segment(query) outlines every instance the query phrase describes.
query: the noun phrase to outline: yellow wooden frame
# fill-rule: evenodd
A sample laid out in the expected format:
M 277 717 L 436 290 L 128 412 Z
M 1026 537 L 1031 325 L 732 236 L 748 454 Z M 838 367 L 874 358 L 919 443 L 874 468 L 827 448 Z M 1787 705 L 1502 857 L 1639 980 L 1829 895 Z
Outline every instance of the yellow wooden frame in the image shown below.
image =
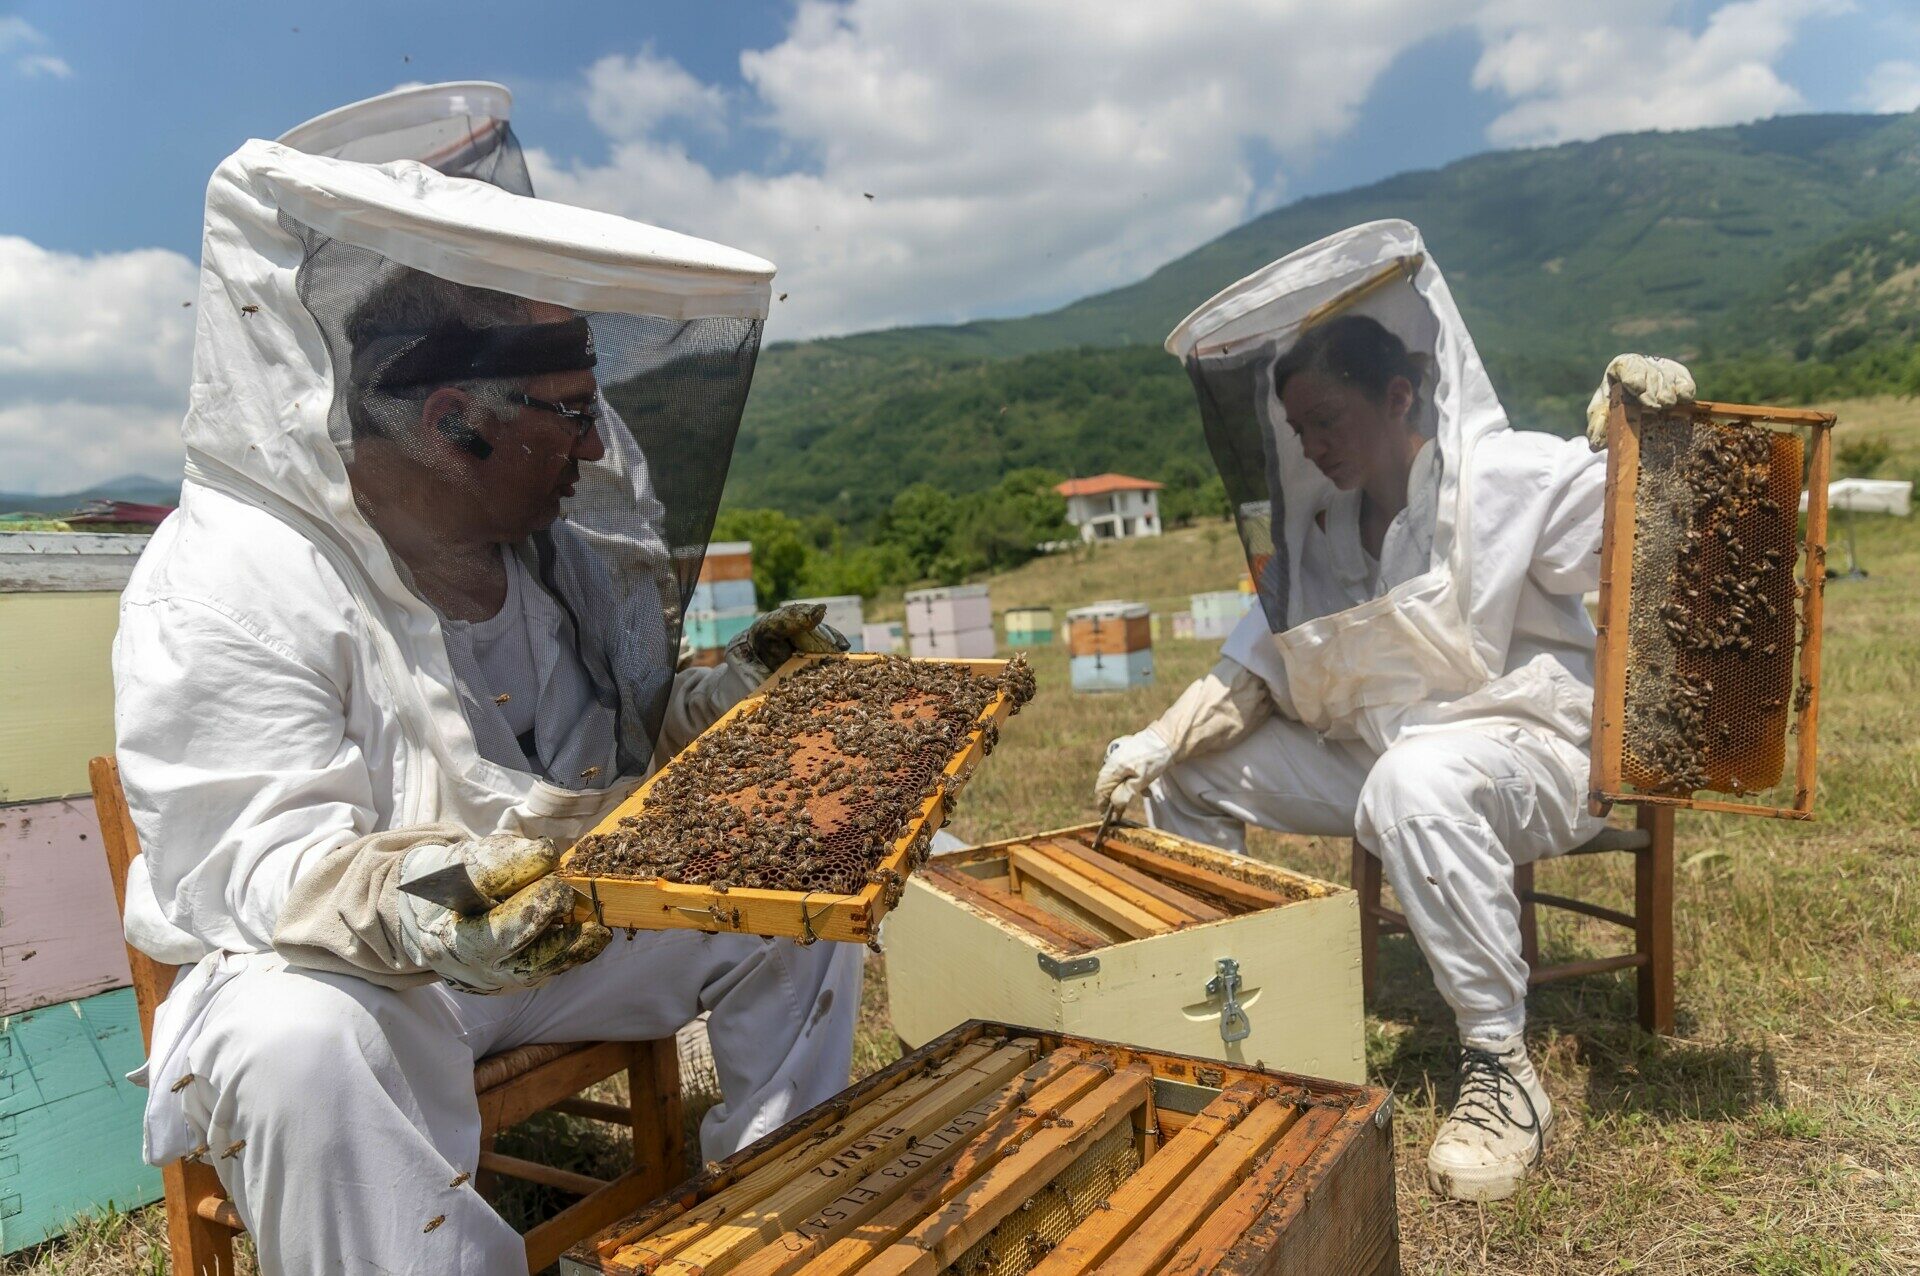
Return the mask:
M 1794 715 L 1794 800 L 1788 807 L 1700 798 L 1691 794 L 1649 793 L 1631 787 L 1622 779 L 1629 615 L 1633 586 L 1632 567 L 1636 529 L 1634 510 L 1640 471 L 1639 416 L 1616 391 L 1608 422 L 1608 464 L 1603 528 L 1589 804 L 1595 814 L 1604 815 L 1616 801 L 1799 820 L 1811 819 L 1816 780 L 1816 735 L 1819 700 L 1831 436 L 1836 414 L 1821 411 L 1705 401 L 1689 405 L 1694 421 L 1804 429 L 1808 432 L 1804 489 L 1808 503 L 1799 554 L 1805 581 L 1801 598 L 1799 671 L 1808 693 Z
M 871 940 L 889 907 L 884 886 L 875 881 L 854 895 L 734 887 L 724 891 L 657 878 L 641 879 L 584 876 L 568 871 L 575 852 L 571 848 L 561 860 L 560 875 L 591 901 L 589 908 L 609 927 L 646 930 L 679 929 L 854 942 Z M 965 743 L 943 769 L 940 779 L 877 868 L 904 876 L 909 872 L 913 848 L 940 826 L 950 812 L 953 799 L 986 754 L 985 733 L 1005 721 L 1014 706 L 1004 690 L 983 709 Z M 767 691 L 800 670 L 827 659 L 864 662 L 898 658 L 877 654 L 803 655 L 789 660 L 755 692 L 728 710 L 677 757 L 667 763 L 597 825 L 593 834 L 613 830 L 623 818 L 641 813 L 656 782 L 683 759 L 694 754 L 707 737 L 755 710 Z M 926 662 L 964 667 L 977 677 L 1000 674 L 1010 662 L 1001 658 Z

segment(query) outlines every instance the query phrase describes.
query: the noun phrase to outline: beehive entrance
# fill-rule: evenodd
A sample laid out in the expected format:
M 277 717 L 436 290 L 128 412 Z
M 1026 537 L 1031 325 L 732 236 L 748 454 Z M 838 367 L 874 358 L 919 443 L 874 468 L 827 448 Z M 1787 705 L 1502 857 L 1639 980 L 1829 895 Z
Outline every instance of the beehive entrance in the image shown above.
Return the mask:
M 1669 416 L 1646 419 L 1641 428 L 1624 723 L 1623 780 L 1649 792 L 1682 793 L 1704 790 L 1738 794 L 1771 788 L 1783 778 L 1795 663 L 1797 527 L 1803 448 L 1799 436 L 1762 427 Z

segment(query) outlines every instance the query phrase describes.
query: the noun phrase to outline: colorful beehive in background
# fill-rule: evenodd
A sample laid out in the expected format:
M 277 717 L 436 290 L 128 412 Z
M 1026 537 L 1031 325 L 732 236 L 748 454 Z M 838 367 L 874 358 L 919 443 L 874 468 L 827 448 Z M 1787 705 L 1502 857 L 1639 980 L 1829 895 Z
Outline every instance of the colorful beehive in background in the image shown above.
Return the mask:
M 897 654 L 905 651 L 905 639 L 901 622 L 868 622 L 861 626 L 861 650 L 866 653 Z
M 147 538 L 136 534 L 0 533 L 0 1132 L 0 1252 L 11 1252 L 61 1233 L 75 1214 L 113 1204 L 126 1209 L 160 1197 L 160 1173 L 141 1161 L 141 1122 L 146 1092 L 123 1080 L 143 1056 L 120 921 L 89 792 L 88 759 L 114 750 L 110 648 L 117 626 L 119 595 Z
M 1049 646 L 1053 641 L 1053 615 L 1049 608 L 1020 608 L 1007 610 L 1002 619 L 1008 648 L 1028 648 Z
M 905 596 L 907 614 L 906 627 L 910 652 L 914 658 L 953 659 L 979 659 L 992 657 L 995 647 L 990 600 L 987 585 L 970 585 L 908 591 Z
M 1195 620 L 1191 611 L 1173 612 L 1171 619 L 1172 637 L 1177 640 L 1193 640 L 1196 636 Z
M 1194 627 L 1194 637 L 1201 639 L 1225 639 L 1254 604 L 1255 594 L 1236 589 L 1195 594 L 1191 596 L 1191 611 Z
M 886 928 L 888 1002 L 895 1030 L 907 1044 L 925 1043 L 967 1018 L 1013 1016 L 1041 1027 L 1239 1062 L 1261 1058 L 1268 1065 L 1357 1083 L 1366 1077 L 1357 895 L 1345 887 L 1149 829 L 1116 828 L 1093 850 L 1097 825 L 1088 824 L 939 855 L 911 879 Z
M 857 595 L 847 595 L 798 598 L 789 601 L 794 604 L 820 604 L 826 607 L 824 623 L 834 628 L 849 641 L 853 652 L 866 652 L 863 631 L 865 626 L 862 597 Z
M 707 546 L 696 586 L 689 600 L 682 635 L 682 647 L 696 654 L 717 651 L 752 624 L 758 613 L 752 574 L 752 547 L 750 542 L 716 542 Z
M 1399 1271 L 1389 1091 L 999 1023 L 973 1022 L 956 1029 L 812 1109 L 568 1251 L 559 1262 L 562 1276 L 704 1273 L 737 1276 L 1075 1276 L 1082 1273 L 1385 1275 Z
M 1151 622 L 1146 604 L 1109 600 L 1066 612 L 1072 688 L 1082 692 L 1121 690 L 1150 683 L 1153 678 Z

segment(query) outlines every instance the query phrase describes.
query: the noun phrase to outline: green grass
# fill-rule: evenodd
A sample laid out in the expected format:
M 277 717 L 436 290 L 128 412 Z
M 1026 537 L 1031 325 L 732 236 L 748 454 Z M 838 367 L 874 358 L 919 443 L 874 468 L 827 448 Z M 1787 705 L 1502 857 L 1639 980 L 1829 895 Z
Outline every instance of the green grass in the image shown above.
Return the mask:
M 1422 1183 L 1423 1154 L 1450 1096 L 1450 1022 L 1417 953 L 1403 937 L 1386 941 L 1381 994 L 1366 1025 L 1371 1080 L 1395 1091 L 1402 1260 L 1408 1273 L 1890 1273 L 1920 1271 L 1920 744 L 1920 522 L 1860 517 L 1858 549 L 1872 577 L 1829 587 L 1817 819 L 1812 824 L 1681 814 L 1676 901 L 1679 1029 L 1669 1038 L 1650 1038 L 1635 1027 L 1632 982 L 1612 975 L 1552 986 L 1533 995 L 1529 1036 L 1559 1114 L 1544 1168 L 1516 1199 L 1486 1208 L 1435 1200 Z M 1059 648 L 1033 654 L 1042 689 L 964 795 L 953 831 L 978 841 L 1091 818 L 1091 783 L 1104 742 L 1145 723 L 1216 656 L 1214 643 L 1160 643 L 1155 686 L 1109 696 L 1073 696 Z M 993 581 L 994 606 L 1071 605 L 1114 594 L 1168 604 L 1194 589 L 1231 587 L 1237 568 L 1231 536 L 1203 528 L 1135 545 L 1103 546 L 1093 559 L 1046 558 Z M 0 1264 L 0 1272 L 84 1275 L 156 1271 L 161 1222 L 152 1209 L 92 1221 L 71 1238 Z M 1843 434 L 1886 437 L 1892 474 L 1920 468 L 1920 404 L 1887 400 L 1842 405 Z M 549 1118 L 515 1133 L 514 1152 L 562 1156 L 583 1167 L 616 1165 L 624 1148 L 571 1118 Z M 1541 888 L 1632 909 L 1629 868 L 1597 858 L 1542 866 Z M 1255 850 L 1331 880 L 1346 881 L 1346 844 L 1256 838 Z M 895 1055 L 877 964 L 872 958 L 855 1072 L 878 1067 Z M 1613 951 L 1611 930 L 1581 917 L 1549 915 L 1542 946 L 1555 959 Z M 520 1222 L 557 1203 L 518 1195 L 505 1204 Z

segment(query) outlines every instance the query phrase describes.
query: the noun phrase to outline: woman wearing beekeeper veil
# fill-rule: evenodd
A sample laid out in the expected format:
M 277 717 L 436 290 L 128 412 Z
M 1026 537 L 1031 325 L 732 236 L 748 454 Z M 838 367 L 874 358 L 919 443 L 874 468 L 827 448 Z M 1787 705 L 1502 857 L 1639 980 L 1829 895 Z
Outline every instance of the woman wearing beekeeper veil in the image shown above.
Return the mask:
M 1524 1047 L 1526 964 L 1522 961 L 1513 867 L 1567 851 L 1598 831 L 1585 806 L 1595 633 L 1581 600 L 1597 583 L 1605 465 L 1586 442 L 1510 428 L 1446 285 L 1414 226 L 1390 220 L 1356 227 L 1293 254 L 1222 292 L 1188 317 L 1167 340 L 1195 382 L 1209 443 L 1235 507 L 1261 601 L 1228 639 L 1219 663 L 1149 727 L 1111 743 L 1095 789 L 1103 805 L 1123 806 L 1140 796 L 1153 826 L 1239 852 L 1247 824 L 1302 834 L 1355 836 L 1381 861 L 1460 1030 L 1459 1099 L 1429 1152 L 1429 1180 L 1436 1191 L 1471 1200 L 1509 1196 L 1540 1157 L 1553 1114 Z M 1613 383 L 1646 402 L 1666 405 L 1693 392 L 1684 369 L 1667 361 L 1624 355 L 1610 364 L 1598 403 Z

